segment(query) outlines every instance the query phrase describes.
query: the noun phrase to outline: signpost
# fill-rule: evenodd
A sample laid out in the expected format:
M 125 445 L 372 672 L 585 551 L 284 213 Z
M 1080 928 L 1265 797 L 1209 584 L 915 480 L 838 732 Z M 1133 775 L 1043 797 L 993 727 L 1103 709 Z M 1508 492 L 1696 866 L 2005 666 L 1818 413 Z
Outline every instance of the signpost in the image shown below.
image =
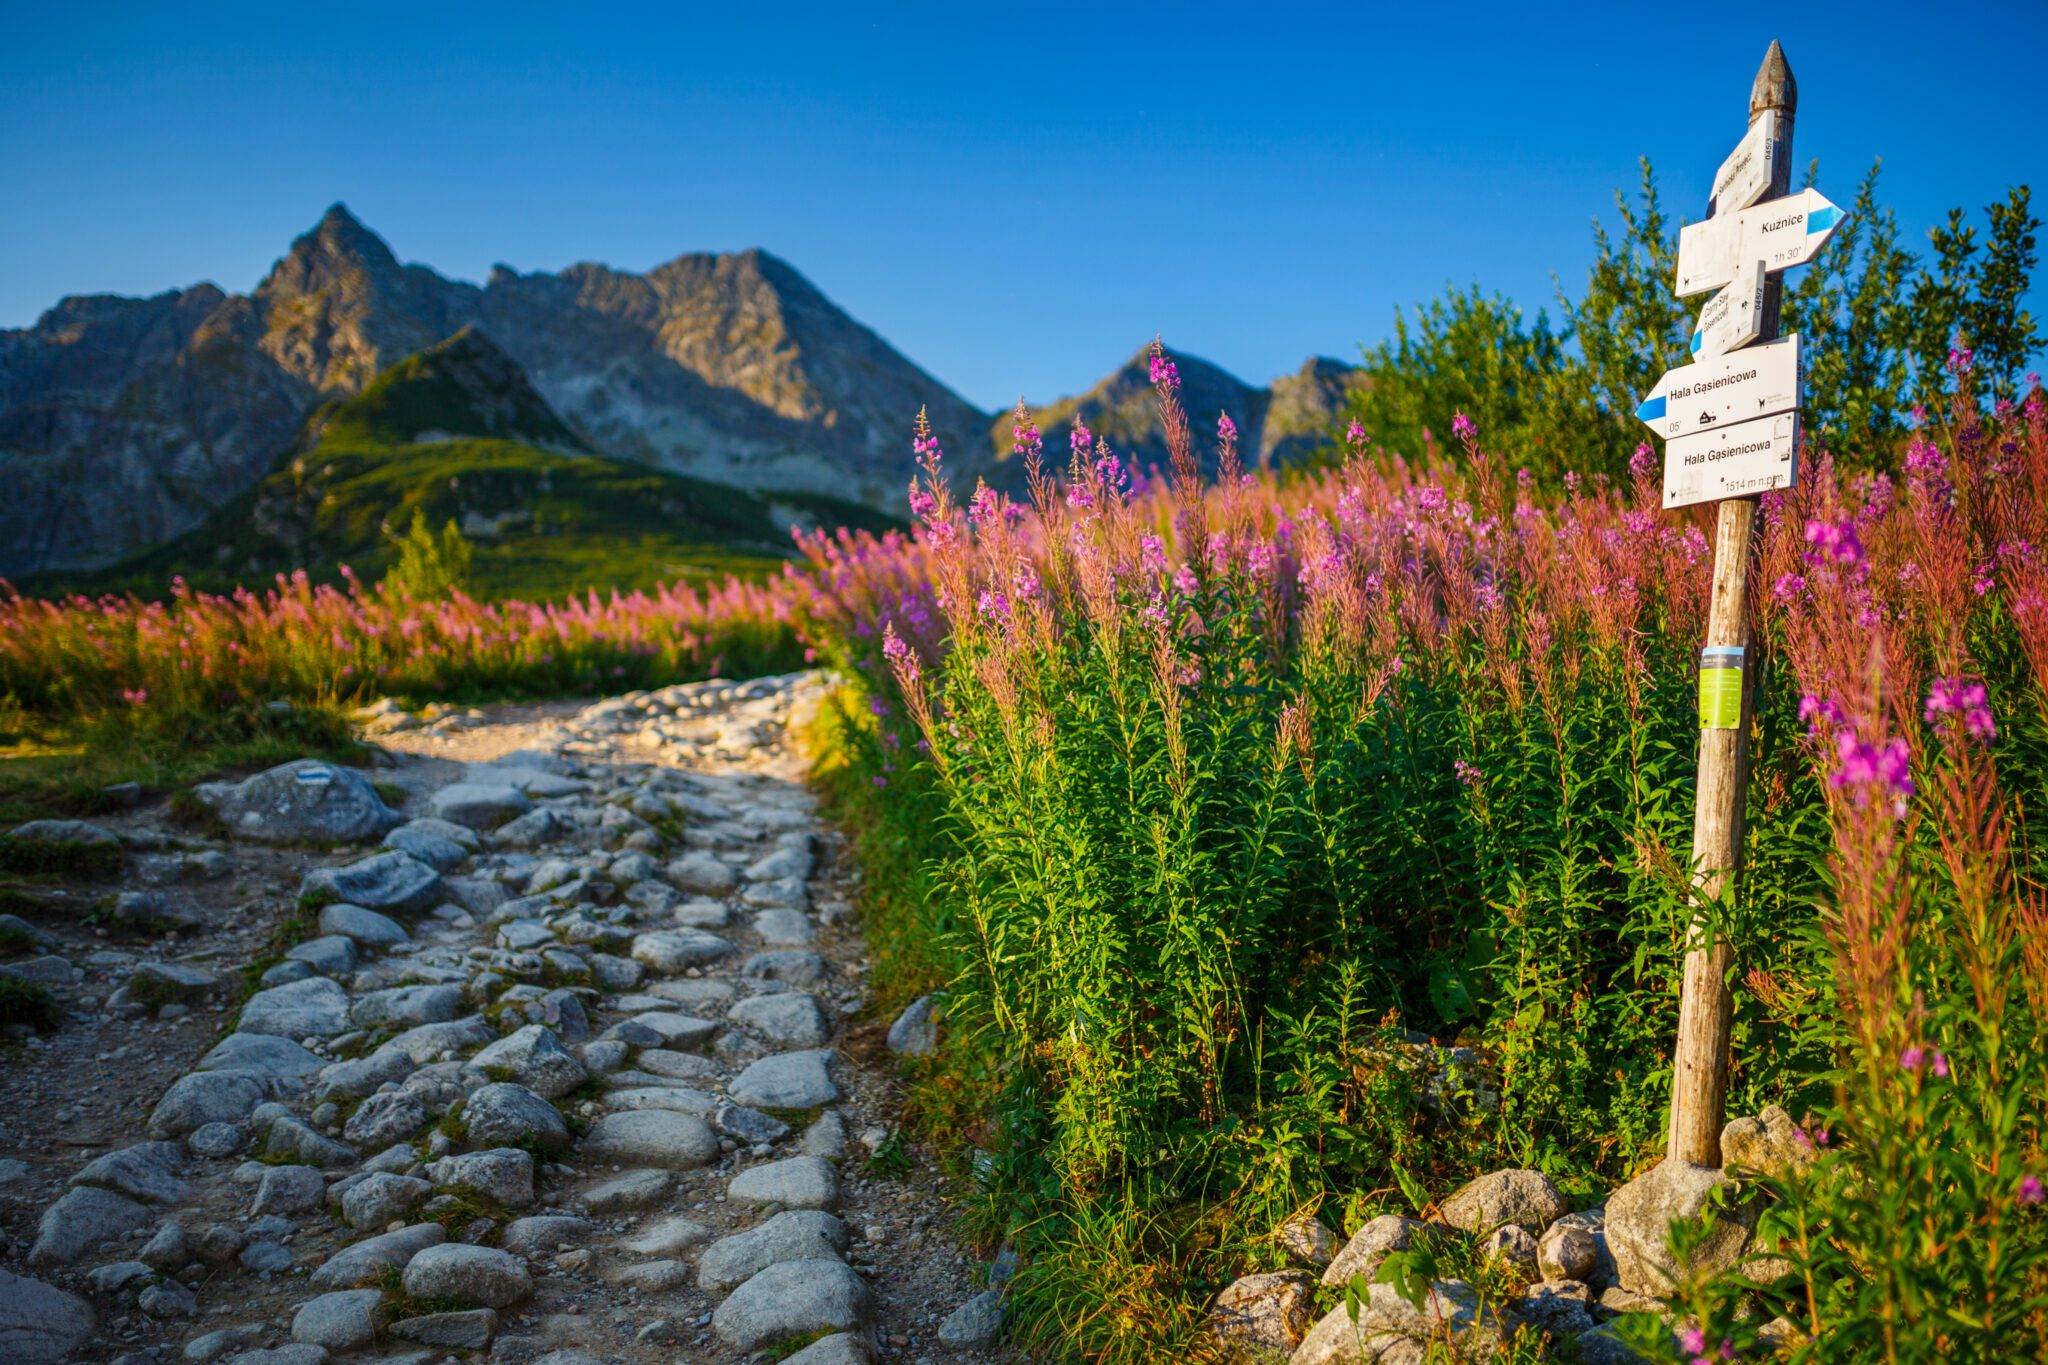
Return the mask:
M 1790 485 L 1796 476 L 1800 365 L 1797 337 L 1778 340 L 1783 270 L 1811 259 L 1841 219 L 1841 211 L 1814 190 L 1787 193 L 1797 86 L 1780 47 L 1774 41 L 1751 89 L 1749 130 L 1716 176 L 1709 218 L 1681 232 L 1676 288 L 1680 297 L 1716 290 L 1691 341 L 1694 363 L 1666 373 L 1639 408 L 1638 416 L 1666 439 L 1664 506 L 1717 501 L 1713 581 L 1700 675 L 1700 752 L 1692 869 L 1697 906 L 1687 934 L 1667 1158 L 1699 1166 L 1718 1166 L 1728 1064 L 1732 951 L 1726 940 L 1711 933 L 1705 908 L 1730 893 L 1739 870 L 1752 694 L 1747 586 L 1757 492 Z
M 1796 474 L 1796 417 L 1800 388 L 1799 339 L 1795 336 L 1695 362 L 1666 373 L 1636 411 L 1639 418 L 1667 440 L 1664 470 L 1663 507 L 1671 508 L 1750 495 L 1791 484 Z
M 1680 298 L 1716 289 L 1735 279 L 1747 263 L 1761 260 L 1772 273 L 1811 261 L 1844 216 L 1841 210 L 1817 191 L 1809 188 L 1788 197 L 1769 199 L 1727 217 L 1711 217 L 1681 228 L 1676 289 Z
M 1717 172 L 1710 200 L 1709 217 L 1730 214 L 1753 205 L 1770 190 L 1776 169 L 1786 150 L 1783 141 L 1784 122 L 1774 109 L 1752 120 L 1747 133 Z
M 1721 355 L 1756 340 L 1760 333 L 1763 297 L 1769 275 L 1759 260 L 1742 272 L 1711 299 L 1702 311 L 1688 347 L 1695 359 Z

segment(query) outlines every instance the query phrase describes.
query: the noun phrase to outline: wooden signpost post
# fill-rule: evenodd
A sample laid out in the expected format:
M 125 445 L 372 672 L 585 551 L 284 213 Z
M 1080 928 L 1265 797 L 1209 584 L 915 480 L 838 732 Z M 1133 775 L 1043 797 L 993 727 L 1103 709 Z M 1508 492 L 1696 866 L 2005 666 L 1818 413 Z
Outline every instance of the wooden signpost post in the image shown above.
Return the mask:
M 1810 260 L 1842 215 L 1814 190 L 1789 194 L 1790 147 L 1798 92 L 1782 50 L 1774 41 L 1751 89 L 1748 133 L 1720 169 L 1707 221 L 1683 230 L 1677 274 L 1680 295 L 1717 290 L 1691 346 L 1697 361 L 1665 375 L 1638 413 L 1666 441 L 1664 506 L 1718 501 L 1711 602 L 1700 676 L 1701 728 L 1692 868 L 1697 908 L 1688 930 L 1666 1157 L 1698 1166 L 1718 1166 L 1729 1058 L 1731 946 L 1710 930 L 1707 906 L 1731 896 L 1740 867 L 1753 675 L 1747 592 L 1757 493 L 1791 485 L 1797 473 L 1798 338 L 1779 340 L 1783 269 Z

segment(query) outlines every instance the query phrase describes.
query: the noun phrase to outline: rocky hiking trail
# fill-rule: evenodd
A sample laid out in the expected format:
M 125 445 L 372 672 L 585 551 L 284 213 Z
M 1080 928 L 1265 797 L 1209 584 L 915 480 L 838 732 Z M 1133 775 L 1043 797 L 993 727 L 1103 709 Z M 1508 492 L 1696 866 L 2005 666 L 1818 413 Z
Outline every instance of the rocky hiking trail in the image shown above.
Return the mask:
M 938 1168 L 893 1133 L 890 1051 L 930 1047 L 930 1017 L 872 1018 L 844 841 L 818 817 L 792 736 L 825 684 L 798 674 L 737 684 L 716 680 L 601 701 L 451 713 L 425 727 L 386 708 L 370 716 L 379 759 L 368 773 L 307 759 L 203 792 L 219 819 L 196 835 L 190 813 L 157 799 L 96 822 L 38 822 L 12 835 L 91 855 L 92 872 L 38 894 L 36 914 L 4 925 L 31 952 L 3 969 L 49 984 L 65 1014 L 55 1031 L 11 1041 L 0 1061 L 0 1361 L 317 1363 L 321 1361 L 664 1362 L 997 1362 L 1016 1358 L 999 1343 L 1001 1274 L 954 1244 Z M 296 914 L 302 932 L 237 1010 L 238 969 L 269 954 L 275 925 Z

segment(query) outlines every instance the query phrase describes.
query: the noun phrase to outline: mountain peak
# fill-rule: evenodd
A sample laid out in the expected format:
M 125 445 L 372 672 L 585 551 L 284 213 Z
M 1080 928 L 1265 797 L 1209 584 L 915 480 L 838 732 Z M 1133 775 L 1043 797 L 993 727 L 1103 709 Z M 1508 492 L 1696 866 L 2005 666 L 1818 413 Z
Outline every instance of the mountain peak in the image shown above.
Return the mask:
M 523 369 L 480 328 L 468 324 L 448 338 L 422 350 L 384 371 L 357 396 L 333 411 L 322 427 L 324 436 L 353 436 L 380 444 L 408 445 L 463 436 L 513 440 L 540 446 L 580 449 L 581 444 L 544 400 Z

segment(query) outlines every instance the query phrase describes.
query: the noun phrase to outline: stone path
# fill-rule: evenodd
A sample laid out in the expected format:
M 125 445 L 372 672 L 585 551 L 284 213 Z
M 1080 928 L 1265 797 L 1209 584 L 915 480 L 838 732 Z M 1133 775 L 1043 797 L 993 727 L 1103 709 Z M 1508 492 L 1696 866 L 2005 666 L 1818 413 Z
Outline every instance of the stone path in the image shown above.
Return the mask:
M 120 842 L 121 871 L 73 896 L 108 908 L 99 925 L 16 922 L 35 950 L 0 967 L 51 981 L 70 1014 L 56 1036 L 7 1049 L 8 1098 L 0 1101 L 0 1360 L 220 1361 L 280 1365 L 327 1361 L 749 1361 L 783 1354 L 796 1365 L 1009 1360 L 986 1267 L 951 1243 L 938 1172 L 892 1134 L 884 1021 L 867 1018 L 865 969 L 841 839 L 817 818 L 790 732 L 823 685 L 801 674 L 743 684 L 698 683 L 576 707 L 505 708 L 396 733 L 383 711 L 386 763 L 369 775 L 308 760 L 206 793 L 227 832 L 198 838 L 146 804 L 105 828 L 15 832 Z M 257 951 L 269 914 L 303 893 L 308 930 L 234 1015 L 231 970 Z M 144 879 L 171 891 L 128 890 L 143 859 L 171 860 Z M 115 946 L 141 930 L 157 936 L 141 951 Z

